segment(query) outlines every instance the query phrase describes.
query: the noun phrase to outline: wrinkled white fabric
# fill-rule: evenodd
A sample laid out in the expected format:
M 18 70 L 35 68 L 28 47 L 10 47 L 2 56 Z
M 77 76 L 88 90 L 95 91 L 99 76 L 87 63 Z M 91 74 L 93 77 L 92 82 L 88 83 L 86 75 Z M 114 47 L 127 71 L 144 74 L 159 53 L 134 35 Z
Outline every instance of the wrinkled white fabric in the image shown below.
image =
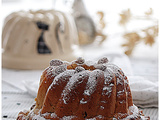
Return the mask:
M 158 107 L 158 83 L 157 85 L 155 81 L 155 83 L 146 79 L 142 78 L 144 77 L 136 76 L 128 76 L 130 86 L 131 90 L 134 103 L 135 104 L 141 107 Z

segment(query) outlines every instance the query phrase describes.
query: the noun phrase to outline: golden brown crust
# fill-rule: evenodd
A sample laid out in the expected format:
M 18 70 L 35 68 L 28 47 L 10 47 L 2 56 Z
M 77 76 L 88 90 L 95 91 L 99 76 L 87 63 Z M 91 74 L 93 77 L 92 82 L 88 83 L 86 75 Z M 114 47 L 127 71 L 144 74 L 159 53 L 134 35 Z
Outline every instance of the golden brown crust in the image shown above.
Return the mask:
M 82 100 L 78 102 L 79 105 L 78 110 L 76 114 L 76 116 L 80 117 L 81 119 L 86 118 L 92 118 L 96 116 L 97 116 L 98 111 L 99 107 L 99 101 L 101 97 L 101 93 L 103 88 L 101 87 L 103 87 L 104 79 L 104 75 L 102 71 L 94 71 L 90 74 L 94 75 L 93 79 L 95 79 L 97 85 L 95 87 L 93 92 L 92 90 L 90 94 L 90 92 L 86 93 L 86 94 L 82 92 L 82 98 L 79 99 Z M 85 91 L 89 90 L 89 88 L 87 88 L 83 91 Z M 87 102 L 87 104 L 84 103 Z M 79 104 L 80 103 L 82 104 Z
M 60 117 L 60 118 L 64 116 L 68 116 L 75 115 L 77 110 L 78 110 L 79 106 L 79 103 L 82 96 L 84 90 L 84 86 L 85 86 L 87 81 L 89 77 L 89 74 L 87 72 L 83 72 L 85 73 L 82 73 L 76 76 L 75 77 L 76 82 L 73 85 L 72 83 L 72 88 L 69 86 L 64 89 L 65 92 L 63 92 L 58 104 L 57 105 L 55 113 Z M 68 83 L 67 85 L 69 85 Z
M 40 80 L 40 85 L 37 96 L 36 101 L 36 105 L 33 110 L 25 114 L 20 112 L 17 119 L 20 120 L 23 118 L 27 117 L 31 119 L 38 116 L 46 119 L 57 120 L 63 120 L 67 119 L 72 120 L 84 120 L 88 119 L 93 118 L 97 120 L 110 120 L 114 118 L 118 119 L 135 120 L 140 120 L 142 115 L 144 117 L 143 113 L 136 108 L 133 104 L 131 92 L 128 82 L 128 80 L 120 68 L 112 64 L 108 63 L 108 59 L 104 58 L 100 60 L 95 64 L 89 64 L 89 65 L 85 63 L 84 59 L 81 58 L 69 64 L 65 64 L 65 63 L 60 61 L 55 63 L 53 62 L 58 60 L 53 60 L 51 66 L 46 69 L 43 73 Z M 140 112 L 136 114 L 138 116 L 132 116 L 134 110 Z M 63 64 L 58 65 L 59 62 Z M 31 112 L 32 114 L 27 115 Z
M 107 89 L 102 92 L 102 95 L 100 101 L 101 101 L 100 103 L 100 107 L 98 113 L 99 114 L 105 117 L 112 117 L 114 115 L 115 109 L 116 105 L 115 107 L 116 101 L 116 86 L 115 88 L 116 84 L 116 79 L 117 78 L 113 77 L 110 82 L 107 78 L 105 81 L 106 81 L 106 85 L 103 85 L 108 88 L 109 87 L 111 86 L 109 85 L 114 85 L 111 87 L 111 91 L 110 93 L 106 93 L 108 92 Z
M 41 113 L 43 114 L 43 113 L 47 112 L 51 113 L 55 112 L 55 109 L 57 105 L 59 99 L 60 99 L 62 91 L 66 85 L 69 80 L 70 77 L 71 79 L 71 75 L 69 72 L 67 73 L 63 76 L 61 76 L 57 78 L 57 82 L 56 83 L 51 85 L 50 88 L 51 89 L 47 92 L 44 102 Z
M 44 78 L 41 79 L 40 86 L 39 87 L 37 96 L 36 101 L 36 108 L 40 109 L 41 108 L 42 108 L 43 103 L 46 93 L 48 89 L 48 88 L 53 81 L 53 80 L 55 76 L 52 76 L 52 74 L 50 75 L 46 74 L 46 71 L 50 69 L 53 69 L 51 68 L 47 68 L 43 74 L 45 74 L 41 76 Z

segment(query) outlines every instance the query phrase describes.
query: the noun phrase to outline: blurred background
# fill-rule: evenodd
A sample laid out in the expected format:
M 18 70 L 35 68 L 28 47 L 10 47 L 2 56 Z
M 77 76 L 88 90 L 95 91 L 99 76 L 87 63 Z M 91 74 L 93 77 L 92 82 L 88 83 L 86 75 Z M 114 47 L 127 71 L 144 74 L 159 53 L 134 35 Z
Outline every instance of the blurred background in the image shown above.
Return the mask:
M 28 109 L 34 102 L 33 98 L 35 97 L 37 92 L 39 79 L 44 68 L 48 66 L 51 59 L 60 59 L 72 61 L 78 57 L 81 56 L 88 60 L 97 60 L 105 56 L 109 58 L 109 61 L 114 63 L 121 67 L 129 79 L 134 101 L 134 103 L 144 110 L 145 114 L 150 115 L 152 120 L 158 120 L 158 45 L 158 34 L 160 11 L 157 0 L 113 0 L 111 1 L 103 0 L 39 0 L 1 0 L 1 6 L 2 45 L 2 101 L 2 119 L 15 119 L 19 111 L 25 108 Z M 9 21 L 13 18 L 24 18 L 29 21 L 36 20 L 49 25 L 49 28 L 56 28 L 54 24 L 51 21 L 47 15 L 47 11 L 53 9 L 56 11 L 60 11 L 61 13 L 53 12 L 53 19 L 57 17 L 62 24 L 60 26 L 57 33 L 58 33 L 60 40 L 60 44 L 55 45 L 50 39 L 57 36 L 55 34 L 50 38 L 52 31 L 45 32 L 43 28 L 41 30 L 36 27 L 34 33 L 37 37 L 35 41 L 40 40 L 40 36 L 44 32 L 44 37 L 41 42 L 46 45 L 51 52 L 51 54 L 41 53 L 27 52 L 23 54 L 18 52 L 24 51 L 36 46 L 36 44 L 32 44 L 28 47 L 22 49 L 23 43 L 18 41 L 20 35 L 24 30 L 23 36 L 32 36 L 33 32 L 27 32 L 32 30 L 28 29 L 23 29 L 24 24 L 21 20 L 20 29 L 16 28 L 18 21 L 15 25 L 15 21 L 10 24 Z M 37 13 L 45 16 L 41 17 L 35 17 L 37 12 L 30 13 L 29 10 L 36 11 L 41 10 L 46 12 Z M 63 28 L 69 31 L 63 37 Z M 66 53 L 61 53 L 58 48 L 61 47 Z M 17 16 L 9 15 L 14 12 L 18 12 Z M 20 15 L 18 11 L 25 11 L 24 15 Z M 70 41 L 69 45 L 64 42 L 67 38 Z M 16 35 L 10 32 L 18 30 Z M 46 61 L 43 66 L 40 60 Z M 34 65 L 36 60 L 37 66 Z M 49 23 L 45 18 L 49 19 Z M 14 42 L 10 42 L 12 38 Z M 19 68 L 19 63 L 22 63 Z M 64 17 L 62 20 L 60 16 Z M 14 25 L 16 27 L 9 27 Z M 42 65 L 42 67 L 36 67 Z M 14 112 L 13 109 L 17 109 Z M 10 49 L 6 46 L 8 45 Z
M 132 57 L 138 57 L 154 59 L 158 59 L 158 42 L 157 38 L 158 34 L 158 25 L 159 9 L 156 1 L 147 0 L 135 1 L 130 0 L 110 1 L 96 0 L 92 1 L 88 0 L 83 1 L 85 6 L 86 10 L 94 22 L 97 32 L 98 30 L 106 36 L 106 37 L 101 47 L 105 47 L 108 51 L 109 50 L 121 51 Z M 48 1 L 40 0 L 39 1 L 33 0 L 2 0 L 2 19 L 1 24 L 3 25 L 4 20 L 6 16 L 13 12 L 23 10 L 27 11 L 28 10 L 37 10 L 41 9 L 45 10 L 54 9 L 59 10 L 65 12 L 74 13 L 73 0 L 46 0 Z M 100 21 L 101 14 L 97 14 L 97 12 L 103 12 L 103 21 Z M 91 46 L 97 45 L 98 37 Z M 99 25 L 103 25 L 99 22 L 103 22 L 104 26 L 103 28 Z M 133 38 L 137 36 L 139 38 Z M 82 47 L 86 48 L 83 45 Z M 147 55 L 144 53 L 148 53 Z M 79 5 L 74 5 L 77 6 Z

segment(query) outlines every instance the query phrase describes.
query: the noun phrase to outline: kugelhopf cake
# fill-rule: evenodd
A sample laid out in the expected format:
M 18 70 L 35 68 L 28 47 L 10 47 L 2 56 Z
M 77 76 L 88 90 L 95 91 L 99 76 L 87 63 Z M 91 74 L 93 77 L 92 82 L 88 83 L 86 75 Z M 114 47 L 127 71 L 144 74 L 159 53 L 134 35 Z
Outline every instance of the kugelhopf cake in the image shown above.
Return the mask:
M 31 108 L 29 111 L 23 111 L 19 113 L 17 120 L 45 120 L 49 119 L 54 120 L 117 120 L 121 119 L 128 120 L 149 120 L 149 117 L 145 117 L 142 111 L 141 111 L 133 104 L 131 92 L 129 85 L 128 80 L 121 69 L 115 65 L 111 63 L 109 63 L 107 58 L 103 58 L 96 62 L 86 61 L 82 58 L 78 58 L 78 59 L 70 63 L 64 61 L 58 60 L 52 60 L 49 67 L 45 69 L 41 77 L 40 81 L 39 88 L 36 99 L 35 98 L 36 103 Z
M 39 10 L 35 11 L 31 10 L 29 11 L 20 11 L 14 12 L 9 15 L 5 18 L 3 27 L 2 32 L 2 66 L 6 68 L 19 69 L 43 69 L 47 67 L 50 60 L 54 58 L 59 59 L 70 61 L 75 60 L 81 53 L 79 49 L 78 42 L 78 38 L 77 29 L 75 24 L 74 19 L 70 14 L 62 12 L 55 10 Z

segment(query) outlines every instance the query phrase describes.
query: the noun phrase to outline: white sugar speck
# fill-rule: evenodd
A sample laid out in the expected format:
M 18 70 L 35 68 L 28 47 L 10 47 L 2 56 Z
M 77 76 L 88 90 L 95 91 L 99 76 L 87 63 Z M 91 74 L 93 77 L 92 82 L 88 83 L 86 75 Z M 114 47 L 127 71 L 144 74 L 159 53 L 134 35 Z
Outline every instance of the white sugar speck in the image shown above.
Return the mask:
M 85 89 L 84 94 L 90 96 L 89 89 L 87 90 L 86 91 Z
M 86 100 L 85 102 L 83 97 L 80 101 L 80 104 L 86 104 L 87 102 Z

